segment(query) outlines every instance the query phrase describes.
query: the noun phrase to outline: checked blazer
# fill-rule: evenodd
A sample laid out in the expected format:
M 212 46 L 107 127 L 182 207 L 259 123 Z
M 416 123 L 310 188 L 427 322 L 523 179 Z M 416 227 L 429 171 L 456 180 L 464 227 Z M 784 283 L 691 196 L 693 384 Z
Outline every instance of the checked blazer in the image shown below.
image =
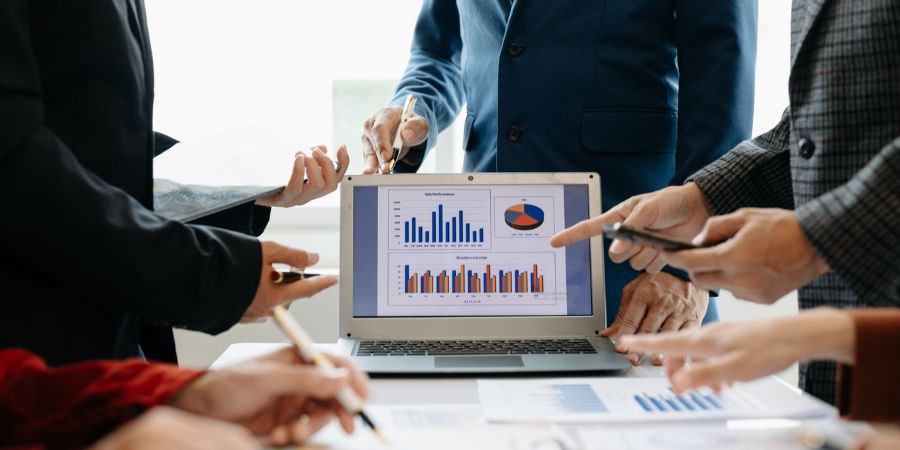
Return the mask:
M 790 105 L 779 124 L 769 132 L 741 144 L 691 177 L 704 193 L 714 214 L 728 213 L 742 207 L 766 207 L 795 209 L 801 228 L 832 271 L 799 290 L 800 308 L 829 307 L 900 306 L 900 3 L 896 0 L 793 0 L 791 70 L 789 85 Z M 833 363 L 815 362 L 801 366 L 801 388 L 833 404 L 835 371 Z

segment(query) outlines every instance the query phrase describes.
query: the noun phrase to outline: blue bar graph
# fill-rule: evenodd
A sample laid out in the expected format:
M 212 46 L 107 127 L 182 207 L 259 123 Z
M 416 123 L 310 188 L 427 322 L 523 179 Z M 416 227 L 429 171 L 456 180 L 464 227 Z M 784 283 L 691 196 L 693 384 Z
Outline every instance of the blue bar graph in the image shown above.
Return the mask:
M 655 413 L 660 412 L 673 413 L 697 411 L 721 410 L 726 408 L 722 405 L 722 401 L 713 395 L 692 392 L 684 395 L 676 395 L 673 393 L 656 395 L 645 393 L 633 396 L 635 401 L 643 411 Z
M 589 384 L 558 384 L 550 386 L 555 403 L 564 410 L 569 413 L 603 413 L 608 412 L 608 409 Z
M 460 210 L 455 214 L 445 214 L 444 204 L 438 204 L 436 210 L 431 212 L 431 225 L 430 230 L 417 223 L 416 217 L 412 217 L 403 223 L 403 243 L 424 244 L 443 243 L 448 244 L 471 243 L 484 243 L 484 227 L 474 228 L 472 224 L 465 221 L 464 211 Z

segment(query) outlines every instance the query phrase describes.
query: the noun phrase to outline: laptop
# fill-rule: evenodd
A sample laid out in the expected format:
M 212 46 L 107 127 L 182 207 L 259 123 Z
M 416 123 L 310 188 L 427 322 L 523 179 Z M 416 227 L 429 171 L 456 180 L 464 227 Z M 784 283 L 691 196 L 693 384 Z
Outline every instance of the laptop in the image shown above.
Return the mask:
M 480 173 L 474 174 L 430 175 L 407 174 L 347 176 L 341 188 L 340 349 L 364 370 L 374 374 L 554 372 L 623 370 L 631 366 L 599 332 L 606 327 L 602 239 L 591 239 L 559 250 L 548 244 L 554 233 L 600 213 L 600 179 L 597 173 Z

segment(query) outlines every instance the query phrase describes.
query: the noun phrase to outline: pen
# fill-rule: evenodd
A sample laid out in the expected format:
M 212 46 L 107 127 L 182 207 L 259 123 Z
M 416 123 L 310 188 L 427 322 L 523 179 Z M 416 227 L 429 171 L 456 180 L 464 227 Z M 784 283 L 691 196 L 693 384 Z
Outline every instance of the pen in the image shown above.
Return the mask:
M 320 275 L 316 273 L 308 273 L 298 272 L 288 271 L 290 272 L 273 271 L 270 276 L 271 280 L 276 284 L 290 283 L 304 279 L 315 277 Z
M 413 111 L 417 98 L 413 95 L 408 95 L 405 102 L 401 115 L 400 123 L 398 126 L 398 130 L 393 143 L 391 160 L 389 161 L 390 165 L 390 172 L 393 173 L 396 164 L 403 144 L 401 135 L 399 131 L 399 125 L 402 125 L 408 121 L 409 117 Z
M 273 317 L 278 325 L 296 347 L 302 359 L 315 365 L 320 371 L 327 372 L 333 371 L 335 367 L 332 362 L 314 348 L 312 339 L 285 309 L 281 306 L 276 306 L 273 311 Z M 382 443 L 387 443 L 386 439 L 363 409 L 363 401 L 348 385 L 338 392 L 336 399 L 343 409 L 360 417 L 365 424 L 369 427 Z

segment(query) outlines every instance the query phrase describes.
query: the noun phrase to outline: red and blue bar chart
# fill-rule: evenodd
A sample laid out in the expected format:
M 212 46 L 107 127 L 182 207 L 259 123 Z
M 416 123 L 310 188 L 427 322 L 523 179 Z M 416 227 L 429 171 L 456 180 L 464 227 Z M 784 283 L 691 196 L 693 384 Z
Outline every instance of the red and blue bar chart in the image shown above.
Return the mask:
M 532 264 L 532 271 L 511 270 L 492 272 L 491 264 L 487 264 L 483 272 L 467 269 L 465 265 L 460 265 L 458 270 L 443 270 L 439 272 L 427 270 L 422 273 L 415 272 L 411 273 L 410 265 L 404 265 L 405 285 L 404 294 L 422 294 L 441 293 L 445 294 L 482 293 L 544 293 L 544 276 L 539 271 L 538 264 Z

